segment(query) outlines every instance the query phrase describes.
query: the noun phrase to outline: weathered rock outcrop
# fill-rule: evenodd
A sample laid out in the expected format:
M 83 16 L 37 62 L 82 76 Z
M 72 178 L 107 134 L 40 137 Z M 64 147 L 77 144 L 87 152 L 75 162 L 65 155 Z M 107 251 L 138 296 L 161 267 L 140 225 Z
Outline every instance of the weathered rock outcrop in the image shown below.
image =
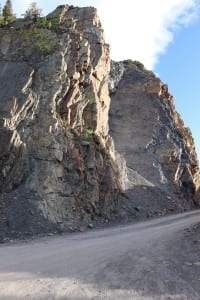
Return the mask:
M 175 109 L 172 95 L 169 93 L 167 85 L 162 83 L 152 72 L 145 70 L 142 66 L 130 61 L 125 61 L 120 63 L 112 62 L 110 83 L 111 95 L 110 126 L 110 133 L 114 140 L 116 149 L 126 163 L 127 169 L 125 166 L 123 171 L 124 181 L 124 189 L 130 199 L 128 202 L 133 202 L 141 207 L 145 212 L 149 212 L 149 204 L 152 208 L 151 213 L 160 209 L 161 211 L 183 209 L 187 209 L 193 207 L 195 202 L 198 203 L 197 192 L 199 179 L 199 172 L 198 163 L 193 140 L 189 129 L 185 127 L 183 122 L 180 116 Z M 116 75 L 116 70 L 121 70 L 121 80 Z
M 36 21 L 19 19 L 9 27 L 0 28 L 0 207 L 0 240 L 13 236 L 18 237 L 44 233 L 79 229 L 91 223 L 108 222 L 108 219 L 132 220 L 138 216 L 146 216 L 193 208 L 196 200 L 196 191 L 199 185 L 198 165 L 191 135 L 174 109 L 173 100 L 166 86 L 150 72 L 142 69 L 140 63 L 134 64 L 129 62 L 112 63 L 111 73 L 109 78 L 110 68 L 109 47 L 105 42 L 101 25 L 95 8 L 79 8 L 65 5 L 59 7 L 45 19 Z M 110 110 L 110 136 L 108 122 L 109 108 Z M 109 84 L 112 102 L 110 107 Z
M 86 224 L 96 215 L 109 215 L 110 210 L 114 207 L 120 187 L 116 166 L 113 160 L 112 140 L 108 135 L 108 112 L 110 104 L 107 79 L 110 69 L 109 46 L 105 44 L 100 22 L 95 8 L 81 8 L 65 6 L 59 7 L 46 18 L 53 24 L 51 29 L 41 27 L 40 23 L 34 23 L 30 20 L 19 20 L 10 28 L 0 28 L 0 136 L 1 140 L 0 153 L 0 187 L 1 191 L 0 202 L 0 236 L 27 234 L 60 230 L 73 229 L 81 224 Z

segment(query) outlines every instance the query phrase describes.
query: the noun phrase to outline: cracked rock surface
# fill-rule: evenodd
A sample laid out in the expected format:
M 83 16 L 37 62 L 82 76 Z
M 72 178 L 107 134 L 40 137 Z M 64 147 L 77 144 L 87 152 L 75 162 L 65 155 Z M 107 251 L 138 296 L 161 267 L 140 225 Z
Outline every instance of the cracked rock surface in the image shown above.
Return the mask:
M 143 69 L 138 64 L 125 62 L 110 62 L 109 45 L 105 43 L 103 30 L 95 8 L 81 8 L 63 5 L 47 16 L 47 21 L 51 23 L 51 27 L 45 26 L 31 20 L 19 19 L 9 27 L 0 28 L 0 215 L 0 240 L 66 231 L 80 231 L 112 222 L 132 221 L 141 217 L 147 217 L 191 209 L 198 203 L 199 171 L 195 150 L 191 135 L 176 112 L 173 103 L 173 97 L 169 94 L 167 86 L 150 72 Z
M 124 202 L 129 206 L 131 202 L 140 207 L 141 212 L 149 214 L 153 214 L 160 209 L 162 215 L 162 211 L 180 211 L 189 209 L 194 207 L 195 203 L 199 203 L 198 193 L 199 173 L 198 162 L 192 137 L 188 129 L 184 127 L 184 124 L 180 116 L 175 109 L 172 96 L 168 91 L 167 85 L 162 83 L 153 73 L 132 62 L 125 61 L 119 63 L 113 62 L 111 70 L 110 83 L 111 105 L 109 123 L 110 129 L 110 133 L 115 143 L 116 155 L 120 155 L 123 167 L 120 167 L 124 192 L 129 200 Z
M 42 232 L 53 232 L 67 230 L 77 230 L 81 224 L 87 225 L 94 216 L 107 215 L 115 204 L 120 186 L 117 167 L 114 162 L 112 142 L 108 134 L 108 112 L 110 104 L 107 79 L 110 70 L 109 47 L 105 42 L 99 19 L 95 8 L 80 8 L 67 6 L 59 6 L 54 12 L 47 17 L 53 22 L 56 18 L 58 24 L 50 29 L 39 28 L 35 25 L 25 20 L 19 20 L 10 28 L 1 28 L 0 33 L 1 40 L 0 55 L 0 135 L 1 139 L 0 152 L 0 226 L 1 238 L 8 236 L 28 236 Z

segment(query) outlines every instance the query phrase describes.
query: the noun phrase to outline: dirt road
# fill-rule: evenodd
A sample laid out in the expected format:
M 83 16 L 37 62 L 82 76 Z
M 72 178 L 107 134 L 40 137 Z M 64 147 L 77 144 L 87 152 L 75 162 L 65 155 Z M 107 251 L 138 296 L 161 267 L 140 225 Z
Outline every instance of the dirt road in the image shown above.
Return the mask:
M 136 299 L 178 299 L 185 300 L 200 299 L 200 251 L 186 242 L 183 229 L 195 223 L 200 221 L 200 211 L 195 211 L 187 213 L 160 218 L 131 225 L 87 232 L 57 237 L 49 237 L 26 243 L 18 243 L 0 246 L 0 299 L 4 300 L 35 299 L 83 300 L 92 299 L 98 300 L 103 299 L 123 300 Z

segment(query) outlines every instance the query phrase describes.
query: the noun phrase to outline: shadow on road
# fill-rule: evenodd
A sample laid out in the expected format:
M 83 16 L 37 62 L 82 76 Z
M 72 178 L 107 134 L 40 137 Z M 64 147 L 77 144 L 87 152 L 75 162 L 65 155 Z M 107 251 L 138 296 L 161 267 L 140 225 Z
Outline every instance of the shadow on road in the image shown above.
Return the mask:
M 200 298 L 200 256 L 200 243 L 194 243 L 193 238 L 188 239 L 184 235 L 183 229 L 199 220 L 199 212 L 191 212 L 184 215 L 172 216 L 119 228 L 113 228 L 103 231 L 99 231 L 64 237 L 54 238 L 32 243 L 15 245 L 8 247 L 7 246 L 0 248 L 0 299 L 4 300 L 31 299 L 68 299 L 72 300 L 87 299 L 162 299 L 196 300 Z

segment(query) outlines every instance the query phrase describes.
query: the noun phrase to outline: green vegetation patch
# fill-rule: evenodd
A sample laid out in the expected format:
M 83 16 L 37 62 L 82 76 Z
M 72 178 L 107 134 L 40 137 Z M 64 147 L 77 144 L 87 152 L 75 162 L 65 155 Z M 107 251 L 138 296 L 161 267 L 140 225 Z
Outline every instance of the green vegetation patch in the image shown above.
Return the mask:
M 140 69 L 142 70 L 146 70 L 145 66 L 140 62 L 136 60 L 134 61 L 133 61 L 130 59 L 126 60 L 123 61 L 123 62 L 125 66 L 130 67 L 136 66 Z
M 68 131 L 72 129 L 71 126 L 67 120 L 63 120 L 62 125 L 63 123 L 63 127 L 66 128 L 64 129 Z
M 125 67 L 135 67 L 135 66 L 139 69 L 146 72 L 147 75 L 155 78 L 157 76 L 153 73 L 154 72 L 145 68 L 144 64 L 143 64 L 140 62 L 136 60 L 134 61 L 130 59 L 126 60 L 124 60 L 123 63 Z
M 0 51 L 3 55 L 7 55 L 5 54 L 9 51 L 11 40 L 11 35 L 10 35 L 3 31 L 0 37 Z
M 9 44 L 11 41 L 11 35 L 6 33 L 2 35 L 4 36 L 1 37 L 1 43 L 3 44 L 6 43 L 4 44 Z
M 30 47 L 39 52 L 45 54 L 51 53 L 54 48 L 58 42 L 57 34 L 45 28 L 39 28 L 36 26 L 31 26 L 30 28 L 21 30 L 21 36 L 22 46 L 25 47 Z
M 50 29 L 52 28 L 52 24 L 50 20 L 46 20 L 48 19 L 45 17 L 44 17 L 37 19 L 37 20 L 34 24 L 35 27 L 42 28 Z
M 82 133 L 81 133 L 80 137 L 81 139 L 89 142 L 93 142 L 94 140 L 94 132 L 91 130 L 88 129 L 86 130 Z
M 72 130 L 72 131 L 74 135 L 74 140 L 79 142 L 81 141 L 94 142 L 94 135 L 95 135 L 93 131 L 88 129 L 86 129 L 81 133 L 79 133 L 74 130 Z
M 60 21 L 58 17 L 53 17 L 51 18 L 47 18 L 47 21 L 50 22 L 52 28 L 56 28 L 60 25 Z

